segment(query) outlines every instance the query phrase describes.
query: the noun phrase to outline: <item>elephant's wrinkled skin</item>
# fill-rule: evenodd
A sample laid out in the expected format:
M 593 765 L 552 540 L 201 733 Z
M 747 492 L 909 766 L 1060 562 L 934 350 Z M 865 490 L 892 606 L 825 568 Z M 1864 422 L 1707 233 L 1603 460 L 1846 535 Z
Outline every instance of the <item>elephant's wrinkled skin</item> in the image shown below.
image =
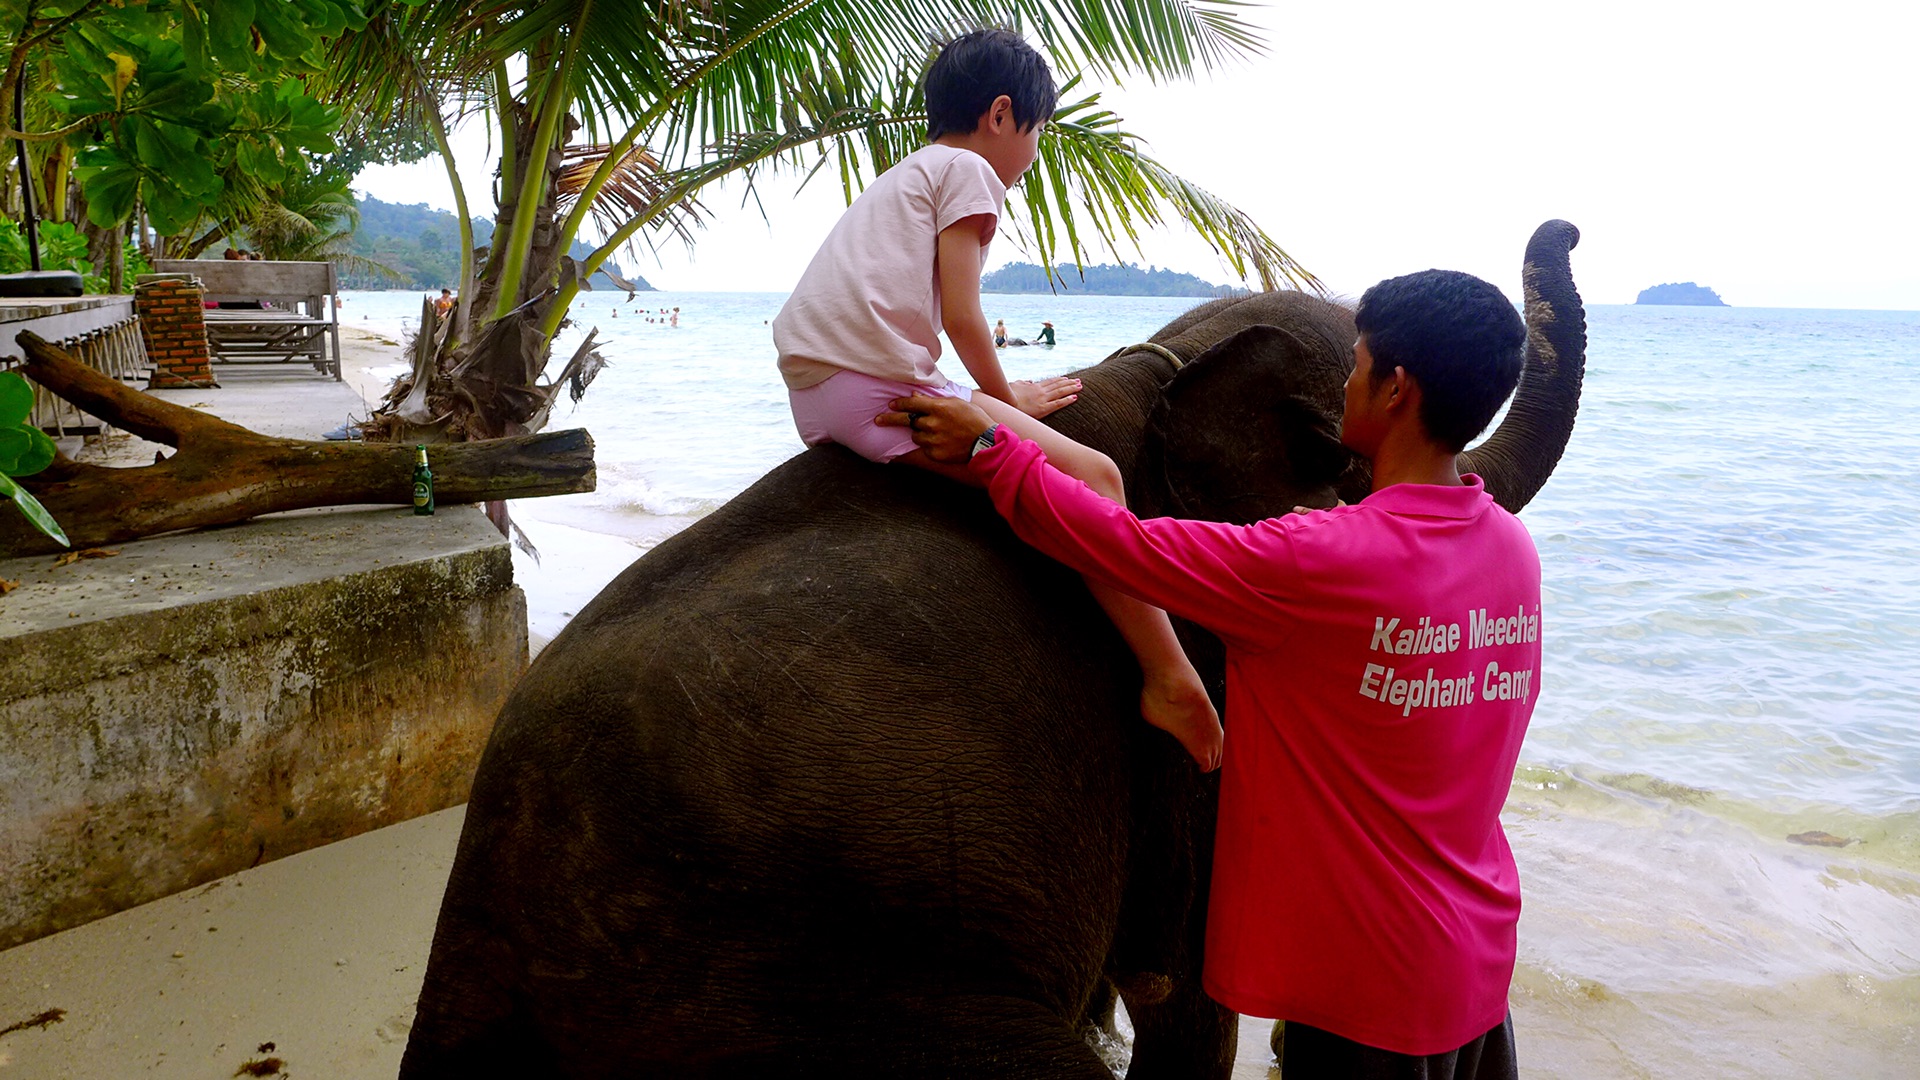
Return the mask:
M 1106 1078 L 1084 1038 L 1085 1019 L 1116 982 L 1136 1023 L 1134 1078 L 1224 1076 L 1233 1055 L 1235 1018 L 1206 999 L 1197 982 L 1216 785 L 1136 712 L 1137 668 L 1077 577 L 1019 544 L 978 493 L 908 468 L 880 468 L 833 446 L 806 451 L 624 572 L 542 653 L 503 710 L 479 768 L 401 1076 L 938 1076 Z M 1081 402 L 1053 418 L 1059 428 L 1115 458 L 1139 512 L 1247 521 L 1367 493 L 1366 469 L 1336 442 L 1354 327 L 1348 310 L 1298 293 L 1271 293 L 1206 303 L 1154 337 L 1188 365 L 1137 347 L 1084 372 Z M 1566 268 L 1573 227 L 1549 222 L 1528 248 L 1529 369 L 1504 427 L 1466 463 L 1509 508 L 1525 504 L 1553 468 L 1572 426 L 1582 369 L 1584 318 Z M 1216 639 L 1183 626 L 1193 658 L 1218 695 L 1223 656 Z

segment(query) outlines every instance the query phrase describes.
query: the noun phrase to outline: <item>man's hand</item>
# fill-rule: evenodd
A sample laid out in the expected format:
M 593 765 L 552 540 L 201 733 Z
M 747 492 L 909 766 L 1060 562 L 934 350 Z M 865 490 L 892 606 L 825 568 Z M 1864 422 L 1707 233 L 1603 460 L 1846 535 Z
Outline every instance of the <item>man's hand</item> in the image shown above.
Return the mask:
M 1074 402 L 1081 387 L 1080 380 L 1060 375 L 1039 381 L 1019 380 L 1008 384 L 1014 399 L 1009 403 L 1035 419 L 1042 418 Z
M 973 442 L 994 424 L 987 414 L 974 405 L 956 398 L 914 395 L 891 401 L 892 411 L 880 414 L 874 422 L 883 426 L 903 426 L 911 429 L 913 441 L 934 461 L 949 464 L 964 464 L 969 460 Z

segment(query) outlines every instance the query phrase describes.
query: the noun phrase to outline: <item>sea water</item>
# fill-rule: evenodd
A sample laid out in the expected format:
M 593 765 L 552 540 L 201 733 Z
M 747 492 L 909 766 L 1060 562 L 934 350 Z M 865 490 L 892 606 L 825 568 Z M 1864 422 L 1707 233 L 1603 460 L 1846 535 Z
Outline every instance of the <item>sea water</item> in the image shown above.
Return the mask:
M 1580 418 L 1555 475 L 1522 515 L 1543 556 L 1545 656 L 1541 692 L 1506 815 L 1526 895 L 1514 999 L 1523 1052 L 1547 1075 L 1920 1076 L 1920 478 L 1920 312 L 1593 306 Z M 585 293 L 573 309 L 611 363 L 578 406 L 560 405 L 551 425 L 588 427 L 596 439 L 600 490 L 533 513 L 608 534 L 655 537 L 721 504 L 800 448 L 773 361 L 769 325 L 783 294 Z M 1149 334 L 1197 301 L 1180 298 L 988 296 L 984 310 L 1021 338 L 1054 321 L 1060 345 L 1003 350 L 1009 376 L 1032 378 L 1083 367 Z M 398 335 L 418 316 L 418 294 L 349 293 L 343 321 Z M 568 353 L 583 331 L 566 332 L 555 352 Z

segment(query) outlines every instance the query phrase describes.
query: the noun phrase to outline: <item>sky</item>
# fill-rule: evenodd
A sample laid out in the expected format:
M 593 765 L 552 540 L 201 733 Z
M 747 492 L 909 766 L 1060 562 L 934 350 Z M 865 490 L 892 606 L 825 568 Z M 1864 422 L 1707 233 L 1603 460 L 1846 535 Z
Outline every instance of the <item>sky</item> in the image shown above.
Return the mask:
M 1661 3 L 1278 3 L 1247 9 L 1268 50 L 1180 84 L 1102 84 L 1105 99 L 1161 162 L 1240 207 L 1334 292 L 1352 297 L 1382 278 L 1434 266 L 1475 272 L 1518 298 L 1521 251 L 1534 226 L 1557 216 L 1582 229 L 1573 274 L 1588 303 L 1631 303 L 1640 289 L 1664 282 L 1697 281 L 1737 306 L 1920 309 L 1920 3 L 1829 1 L 1818 5 L 1667 0 Z M 712 218 L 691 252 L 678 244 L 618 260 L 662 289 L 787 291 L 844 208 L 838 188 L 825 176 L 803 191 L 784 181 L 763 182 L 757 204 L 736 186 L 706 196 Z M 1174 221 L 1120 256 L 1225 283 L 1233 273 L 1206 245 Z M 451 190 L 438 161 L 367 169 L 355 189 L 388 201 L 452 208 Z M 470 186 L 484 188 L 486 133 L 476 126 L 456 133 L 456 157 Z M 1030 259 L 1007 234 L 996 240 L 987 265 Z

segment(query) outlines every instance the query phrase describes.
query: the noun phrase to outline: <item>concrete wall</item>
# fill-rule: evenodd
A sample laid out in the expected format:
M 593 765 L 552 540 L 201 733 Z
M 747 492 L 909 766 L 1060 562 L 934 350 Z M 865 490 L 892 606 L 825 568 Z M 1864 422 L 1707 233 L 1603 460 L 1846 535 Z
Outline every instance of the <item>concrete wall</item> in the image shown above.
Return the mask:
M 527 661 L 526 607 L 502 539 L 473 508 L 455 507 L 429 518 L 387 509 L 287 514 L 230 529 L 128 543 L 114 556 L 59 566 L 49 557 L 0 561 L 0 578 L 21 582 L 0 604 L 0 949 L 80 924 L 244 868 L 462 802 L 495 715 Z

